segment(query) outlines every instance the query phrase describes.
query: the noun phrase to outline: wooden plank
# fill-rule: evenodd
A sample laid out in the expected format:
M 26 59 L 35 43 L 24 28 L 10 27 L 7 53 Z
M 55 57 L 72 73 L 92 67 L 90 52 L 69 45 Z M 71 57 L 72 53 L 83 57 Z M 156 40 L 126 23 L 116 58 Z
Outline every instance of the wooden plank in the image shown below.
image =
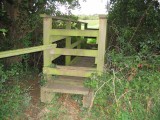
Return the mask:
M 97 37 L 98 35 L 98 30 L 74 30 L 76 29 L 72 30 L 67 30 L 69 29 L 65 30 L 67 29 L 53 29 L 49 31 L 50 35 L 66 36 L 78 36 L 93 37 Z
M 52 49 L 50 52 L 50 54 L 54 54 L 65 55 L 80 56 L 96 57 L 97 57 L 97 50 L 93 50 L 83 49 L 74 49 L 60 48 L 54 48 L 56 49 Z
M 11 50 L 2 52 L 0 52 L 0 58 L 10 57 L 13 56 L 25 54 L 30 53 L 41 51 L 51 49 L 56 47 L 56 44 L 51 44 L 53 45 L 45 45 L 33 47 L 20 49 L 15 50 Z
M 71 45 L 71 48 L 73 48 L 77 46 L 79 44 L 83 42 L 84 41 L 80 40 L 76 42 Z M 52 56 L 51 55 L 51 60 L 55 60 L 57 58 L 61 56 L 62 55 L 57 54 Z
M 63 93 L 78 94 L 87 95 L 89 93 L 90 89 L 89 89 L 85 87 L 84 87 L 83 83 L 85 79 L 86 78 L 80 77 L 75 77 L 65 76 L 61 76 L 59 77 L 54 80 L 50 80 L 45 86 L 41 87 L 41 90 L 46 92 L 55 93 L 53 92 Z
M 41 87 L 41 90 L 46 92 L 53 93 L 57 92 L 58 93 L 65 93 L 74 94 L 78 94 L 87 95 L 88 94 L 90 90 L 88 88 L 75 86 L 71 85 L 64 84 L 66 85 L 62 84 L 48 83 L 46 84 L 48 85 Z
M 95 69 L 88 68 L 82 67 L 74 67 L 67 66 L 63 67 L 59 67 L 55 68 L 45 67 L 43 68 L 43 72 L 44 74 L 55 75 L 61 75 L 72 76 L 85 77 L 89 77 L 94 71 L 95 73 Z
M 86 95 L 83 96 L 83 107 L 89 107 L 87 108 L 92 107 L 90 106 L 94 103 L 92 103 L 94 98 L 94 91 L 93 90 L 89 90 L 91 91 Z
M 86 24 L 86 22 L 83 22 L 72 19 L 68 19 L 63 17 L 54 16 L 50 16 L 45 14 L 40 14 L 40 17 L 48 18 L 52 18 L 56 20 L 69 21 L 79 23 Z
M 51 61 L 56 59 L 57 58 L 61 56 L 62 55 L 54 55 L 52 56 L 51 57 Z
M 98 43 L 98 50 L 97 65 L 97 71 L 101 73 L 102 72 L 103 72 L 104 65 L 105 61 L 106 44 L 107 36 L 106 37 L 107 31 L 107 22 L 106 15 L 101 16 L 103 15 L 101 15 L 99 18 L 99 35 L 98 40 L 99 38 Z
M 66 42 L 65 47 L 67 48 L 71 48 L 71 37 L 67 37 L 69 38 L 66 38 Z M 69 65 L 71 61 L 71 56 L 65 56 L 65 65 Z M 66 25 L 66 28 L 67 30 L 71 29 L 71 21 L 68 21 Z
M 83 42 L 83 40 L 79 40 L 77 41 L 71 45 L 71 48 L 73 48 L 77 46 L 81 43 Z
M 83 24 L 79 23 L 78 22 L 77 27 L 79 30 L 82 30 L 82 25 Z M 77 47 L 77 49 L 80 49 L 81 48 L 81 44 L 78 44 Z M 81 39 L 81 37 L 77 37 L 77 39 Z
M 52 28 L 52 18 L 43 18 L 43 44 L 46 45 L 50 44 L 51 43 L 50 39 L 51 37 L 49 33 L 49 32 Z M 43 54 L 43 60 L 44 66 L 49 66 L 51 63 L 51 57 L 48 50 L 45 50 Z
M 97 28 L 87 28 L 87 30 L 100 30 Z
M 95 71 L 96 69 L 95 68 L 87 67 L 82 67 L 68 66 L 58 66 L 60 65 L 56 66 L 57 69 L 70 70 L 77 70 L 77 68 L 81 70 L 88 71 Z
M 60 84 L 67 85 L 65 84 L 69 85 L 81 87 L 84 87 L 84 83 L 83 85 L 85 78 L 84 77 L 80 77 L 68 76 L 56 76 L 56 77 L 53 81 L 53 77 L 50 81 L 51 85 L 52 83 L 56 84 Z
M 69 37 L 63 36 L 51 36 L 51 42 L 55 42 L 61 40 L 68 38 Z
M 52 18 L 43 18 L 43 44 L 46 45 L 51 44 L 51 39 L 50 41 L 51 36 L 50 36 L 49 32 L 52 28 Z M 47 66 L 51 65 L 52 61 L 51 60 L 51 53 L 50 55 L 49 50 L 44 50 L 43 55 L 43 66 Z M 48 79 L 53 76 L 50 75 L 47 75 L 45 79 Z

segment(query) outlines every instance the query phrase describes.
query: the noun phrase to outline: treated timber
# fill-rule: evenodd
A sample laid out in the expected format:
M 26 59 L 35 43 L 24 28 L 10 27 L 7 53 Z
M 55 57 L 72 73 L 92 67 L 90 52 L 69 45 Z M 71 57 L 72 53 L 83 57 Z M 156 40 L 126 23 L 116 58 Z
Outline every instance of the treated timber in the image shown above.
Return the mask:
M 51 42 L 55 42 L 61 40 L 68 38 L 69 37 L 63 36 L 51 36 Z
M 13 56 L 25 54 L 30 53 L 41 51 L 46 50 L 48 50 L 56 47 L 56 44 L 51 44 L 53 45 L 43 45 L 34 47 L 19 49 L 15 50 L 11 50 L 2 52 L 0 52 L 0 58 L 10 57 Z
M 55 20 L 69 21 L 73 22 L 78 23 L 86 24 L 86 22 L 83 22 L 72 19 L 68 19 L 63 17 L 54 16 L 50 16 L 45 14 L 41 14 L 40 17 L 47 18 L 51 18 Z
M 80 44 L 81 42 L 82 44 L 82 40 L 80 40 L 76 42 L 71 45 L 71 48 L 73 48 Z M 57 58 L 61 56 L 62 55 L 56 54 L 52 56 L 51 55 L 51 60 L 55 60 Z M 72 61 L 71 60 L 71 62 L 72 62 Z
M 44 74 L 57 75 L 73 76 L 84 77 L 88 77 L 94 72 L 95 72 L 96 69 L 92 68 L 82 67 L 78 67 L 78 71 L 77 68 L 77 67 L 66 66 L 62 67 L 58 66 L 56 68 L 46 67 L 43 68 L 43 72 Z
M 71 37 L 67 37 L 69 38 L 66 38 L 66 42 L 65 47 L 67 48 L 71 48 Z M 69 65 L 71 61 L 71 56 L 65 56 L 65 65 Z M 66 28 L 67 30 L 71 29 L 71 21 L 67 21 L 66 24 Z
M 98 45 L 98 56 L 96 62 L 97 60 L 97 71 L 100 73 L 104 72 L 103 71 L 105 60 L 106 45 L 107 38 L 106 34 L 107 36 L 107 22 L 106 15 L 100 15 L 99 18 L 99 30 Z
M 50 54 L 54 54 L 65 55 L 80 56 L 97 57 L 97 50 L 93 50 L 83 49 L 74 49 L 60 48 L 56 48 L 51 50 L 50 49 Z
M 62 55 L 54 55 L 52 56 L 51 57 L 51 61 L 56 59 L 57 58 L 61 56 Z
M 77 46 L 81 43 L 83 42 L 83 40 L 79 40 L 75 42 L 76 43 L 71 44 L 71 48 L 75 48 Z
M 43 18 L 43 44 L 46 45 L 52 44 L 51 43 L 50 39 L 51 37 L 48 31 L 52 29 L 52 18 Z M 51 55 L 50 55 L 48 50 L 45 50 L 43 56 L 43 62 L 44 66 L 49 66 L 51 63 Z
M 64 36 L 76 36 L 91 37 L 97 37 L 98 35 L 98 30 L 77 30 L 73 29 L 75 30 L 71 29 L 73 30 L 63 29 L 53 29 L 49 31 L 50 36 L 51 35 Z
M 48 82 L 45 86 L 41 87 L 41 91 L 42 89 L 43 91 L 51 93 L 52 92 L 64 93 L 77 94 L 87 95 L 88 94 L 90 90 L 83 85 L 84 78 L 78 77 L 68 77 L 68 78 L 61 76 L 63 77 L 58 77 L 58 78 L 54 80 L 50 80 L 50 82 Z M 67 82 L 68 81 L 70 82 Z

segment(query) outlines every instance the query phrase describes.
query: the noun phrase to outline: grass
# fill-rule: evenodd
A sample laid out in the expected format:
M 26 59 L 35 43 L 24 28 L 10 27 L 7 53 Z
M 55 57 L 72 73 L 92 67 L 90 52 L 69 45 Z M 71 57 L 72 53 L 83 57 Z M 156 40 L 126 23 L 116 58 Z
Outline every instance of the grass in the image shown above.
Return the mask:
M 88 28 L 99 28 L 99 20 L 80 20 L 80 21 L 88 23 Z M 96 43 L 96 39 L 92 38 L 88 38 L 87 41 L 88 44 L 95 44 Z
M 80 20 L 80 21 L 88 23 L 88 28 L 99 28 L 99 20 Z

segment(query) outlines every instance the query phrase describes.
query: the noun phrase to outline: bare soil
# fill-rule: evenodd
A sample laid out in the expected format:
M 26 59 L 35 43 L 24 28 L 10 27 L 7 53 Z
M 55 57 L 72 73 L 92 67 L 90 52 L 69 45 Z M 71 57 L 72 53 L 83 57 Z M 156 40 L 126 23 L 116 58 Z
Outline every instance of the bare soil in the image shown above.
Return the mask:
M 21 85 L 24 89 L 28 89 L 28 91 L 31 97 L 30 105 L 28 107 L 25 111 L 25 112 L 22 118 L 20 119 L 29 120 L 44 120 L 44 116 L 47 114 L 48 115 L 51 111 L 47 108 L 53 107 L 53 108 L 55 107 L 51 104 L 47 104 L 49 105 L 40 102 L 40 86 L 39 81 L 40 83 L 40 78 L 37 73 L 31 77 L 27 78 L 26 80 L 22 81 L 22 85 Z M 80 108 L 79 104 L 74 100 L 73 100 L 69 94 L 64 94 L 58 99 L 57 103 L 60 104 L 61 104 L 61 110 L 64 109 L 67 111 L 65 114 L 59 115 L 61 116 L 57 119 L 58 118 L 52 118 L 52 120 L 81 120 L 79 116 Z

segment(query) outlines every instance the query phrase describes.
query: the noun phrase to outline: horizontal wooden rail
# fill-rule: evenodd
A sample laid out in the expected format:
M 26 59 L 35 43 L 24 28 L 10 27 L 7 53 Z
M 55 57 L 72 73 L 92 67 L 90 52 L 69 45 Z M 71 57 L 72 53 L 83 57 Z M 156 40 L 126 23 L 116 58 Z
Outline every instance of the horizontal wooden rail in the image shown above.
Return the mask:
M 88 28 L 85 30 L 98 30 L 100 29 L 94 28 Z
M 61 56 L 62 55 L 56 55 L 58 54 L 51 56 L 51 61 L 56 59 L 57 58 Z
M 51 42 L 55 42 L 61 40 L 68 38 L 69 37 L 63 36 L 51 36 Z
M 50 54 L 53 54 L 66 55 L 81 56 L 96 57 L 97 57 L 97 52 L 99 51 L 95 50 L 81 49 L 74 49 L 60 48 L 54 48 L 56 49 L 52 49 L 50 52 Z
M 0 58 L 10 57 L 13 56 L 24 54 L 36 52 L 45 50 L 50 49 L 52 49 L 56 47 L 56 44 L 53 44 L 49 45 L 45 45 L 33 47 L 20 49 L 15 50 L 11 50 L 2 52 L 0 52 Z
M 99 33 L 99 31 L 97 30 L 76 30 L 62 29 L 53 29 L 49 31 L 50 35 L 65 36 L 77 36 L 92 37 L 98 37 Z
M 72 19 L 68 19 L 63 17 L 54 16 L 50 16 L 45 14 L 41 14 L 40 17 L 42 17 L 46 18 L 44 17 L 48 18 L 46 17 L 51 18 L 56 20 L 69 21 L 77 23 L 88 24 L 85 22 L 83 22 Z
M 92 73 L 96 71 L 97 70 L 93 68 L 83 67 L 78 67 L 78 70 L 77 67 L 69 66 L 57 66 L 56 68 L 44 67 L 43 68 L 43 72 L 44 74 L 61 75 L 74 76 L 83 77 L 87 77 L 91 76 Z
M 77 41 L 70 46 L 70 48 L 73 48 L 77 46 L 81 43 L 83 42 L 83 40 L 79 40 Z M 61 56 L 62 55 L 57 54 L 52 56 L 51 55 L 51 60 L 55 60 L 57 58 Z
M 83 40 L 79 40 L 77 41 L 71 45 L 71 48 L 73 48 L 77 46 L 81 43 L 83 42 Z

